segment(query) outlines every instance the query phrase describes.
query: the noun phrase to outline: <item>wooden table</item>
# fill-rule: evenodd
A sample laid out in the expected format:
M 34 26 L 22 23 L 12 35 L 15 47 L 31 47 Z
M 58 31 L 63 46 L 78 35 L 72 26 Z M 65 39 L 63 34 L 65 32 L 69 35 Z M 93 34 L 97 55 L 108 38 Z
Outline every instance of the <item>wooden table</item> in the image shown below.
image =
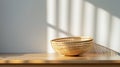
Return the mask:
M 80 66 L 85 67 L 101 67 L 101 66 L 105 67 L 109 66 L 107 67 L 114 67 L 112 66 L 120 67 L 120 58 L 119 53 L 116 52 L 107 48 L 105 48 L 102 46 L 96 45 L 98 46 L 94 46 L 98 48 L 95 50 L 94 48 L 93 50 L 88 52 L 81 56 L 72 57 L 68 56 L 63 56 L 56 54 L 39 53 L 31 54 L 0 54 L 0 67 L 23 67 L 21 66 L 26 67 L 41 67 L 39 66 L 44 67 L 74 67 L 72 66 L 76 67 Z M 104 50 L 106 52 L 101 51 L 100 49 Z M 96 52 L 97 51 L 98 51 L 100 52 Z

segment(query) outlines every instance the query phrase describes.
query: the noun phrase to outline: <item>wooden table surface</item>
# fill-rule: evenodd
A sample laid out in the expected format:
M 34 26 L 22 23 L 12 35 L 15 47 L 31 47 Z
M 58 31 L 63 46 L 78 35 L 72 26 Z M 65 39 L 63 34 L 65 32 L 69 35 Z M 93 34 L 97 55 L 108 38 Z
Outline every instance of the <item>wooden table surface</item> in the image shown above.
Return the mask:
M 60 64 L 71 63 L 84 63 L 82 64 L 87 63 L 120 63 L 120 56 L 106 56 L 108 55 L 104 56 L 96 56 L 93 54 L 86 54 L 86 56 L 80 56 L 74 57 L 62 56 L 54 54 L 1 54 L 0 57 L 0 64 L 30 64 L 28 63 L 33 64 L 51 64 L 49 63 L 53 64 L 56 63 Z
M 107 63 L 112 64 L 110 63 L 115 64 L 120 64 L 120 58 L 119 53 L 116 52 L 107 48 L 102 47 L 104 46 L 96 45 L 98 46 L 94 46 L 98 48 L 96 49 L 94 49 L 88 52 L 81 56 L 72 57 L 70 56 L 64 56 L 56 54 L 39 53 L 29 54 L 30 53 L 26 54 L 28 53 L 22 54 L 0 54 L 0 64 L 87 64 L 85 63 L 90 64 L 99 64 L 103 63 L 101 64 Z M 101 51 L 102 50 L 104 51 Z

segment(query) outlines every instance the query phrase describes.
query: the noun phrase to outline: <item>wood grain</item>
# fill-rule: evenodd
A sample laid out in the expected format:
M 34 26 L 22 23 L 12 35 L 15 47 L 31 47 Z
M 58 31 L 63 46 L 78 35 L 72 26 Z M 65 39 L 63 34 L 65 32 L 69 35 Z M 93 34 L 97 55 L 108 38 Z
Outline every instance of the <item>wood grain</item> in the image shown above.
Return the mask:
M 119 53 L 112 50 L 99 45 L 95 45 L 91 50 L 92 51 L 89 51 L 84 54 L 80 56 L 76 56 L 70 57 L 72 56 L 67 56 L 59 55 L 54 53 L 54 54 L 41 53 L 29 54 L 30 53 L 26 54 L 0 54 L 0 64 L 102 64 L 107 63 L 111 64 L 111 63 L 115 64 L 116 63 L 120 63 L 120 56 L 117 54 Z

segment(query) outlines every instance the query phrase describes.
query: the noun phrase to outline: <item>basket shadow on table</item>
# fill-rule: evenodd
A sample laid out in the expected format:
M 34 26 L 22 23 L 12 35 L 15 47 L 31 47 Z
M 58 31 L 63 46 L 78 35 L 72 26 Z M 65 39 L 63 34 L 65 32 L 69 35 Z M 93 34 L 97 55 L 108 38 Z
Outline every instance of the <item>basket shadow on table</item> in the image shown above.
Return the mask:
M 98 44 L 95 44 L 93 48 L 89 51 L 84 54 L 83 56 L 88 56 L 86 55 L 93 56 L 119 56 L 120 54 L 120 53 L 115 51 L 111 49 Z

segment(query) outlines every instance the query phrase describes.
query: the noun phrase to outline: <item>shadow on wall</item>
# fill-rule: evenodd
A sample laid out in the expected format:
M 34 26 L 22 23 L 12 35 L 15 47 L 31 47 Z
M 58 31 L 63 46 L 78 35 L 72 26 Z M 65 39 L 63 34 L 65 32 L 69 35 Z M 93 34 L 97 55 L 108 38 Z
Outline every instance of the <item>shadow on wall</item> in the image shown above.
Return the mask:
M 119 2 L 120 2 L 119 0 L 86 0 L 86 2 L 88 2 L 95 6 L 96 8 L 96 14 L 97 12 L 96 16 L 97 14 L 96 18 L 97 17 L 96 21 L 97 19 L 96 24 L 96 36 L 95 38 L 97 43 L 98 43 L 104 46 L 112 49 L 116 51 L 120 52 L 120 48 L 119 50 L 120 44 L 120 29 L 119 31 L 120 25 L 120 10 L 118 6 L 120 6 Z
M 120 3 L 119 5 L 120 1 L 118 0 L 84 0 L 88 2 L 89 2 L 99 8 L 105 9 L 107 11 L 112 15 L 116 16 L 116 17 L 120 18 L 120 8 L 119 10 Z
M 103 46 L 114 50 L 118 52 L 120 52 L 120 48 L 119 50 L 120 44 L 120 29 L 119 31 L 120 25 L 120 9 L 118 8 L 120 1 L 118 0 L 48 0 L 47 3 L 47 25 L 48 47 L 48 51 L 49 53 L 54 52 L 51 47 L 49 41 L 52 39 L 59 37 L 74 36 L 78 36 L 85 35 L 94 37 L 96 43 L 97 43 Z
M 46 44 L 46 37 L 47 39 L 46 34 L 46 0 L 0 0 L 0 53 L 30 53 L 34 52 L 35 53 L 42 52 L 46 52 L 47 47 Z

